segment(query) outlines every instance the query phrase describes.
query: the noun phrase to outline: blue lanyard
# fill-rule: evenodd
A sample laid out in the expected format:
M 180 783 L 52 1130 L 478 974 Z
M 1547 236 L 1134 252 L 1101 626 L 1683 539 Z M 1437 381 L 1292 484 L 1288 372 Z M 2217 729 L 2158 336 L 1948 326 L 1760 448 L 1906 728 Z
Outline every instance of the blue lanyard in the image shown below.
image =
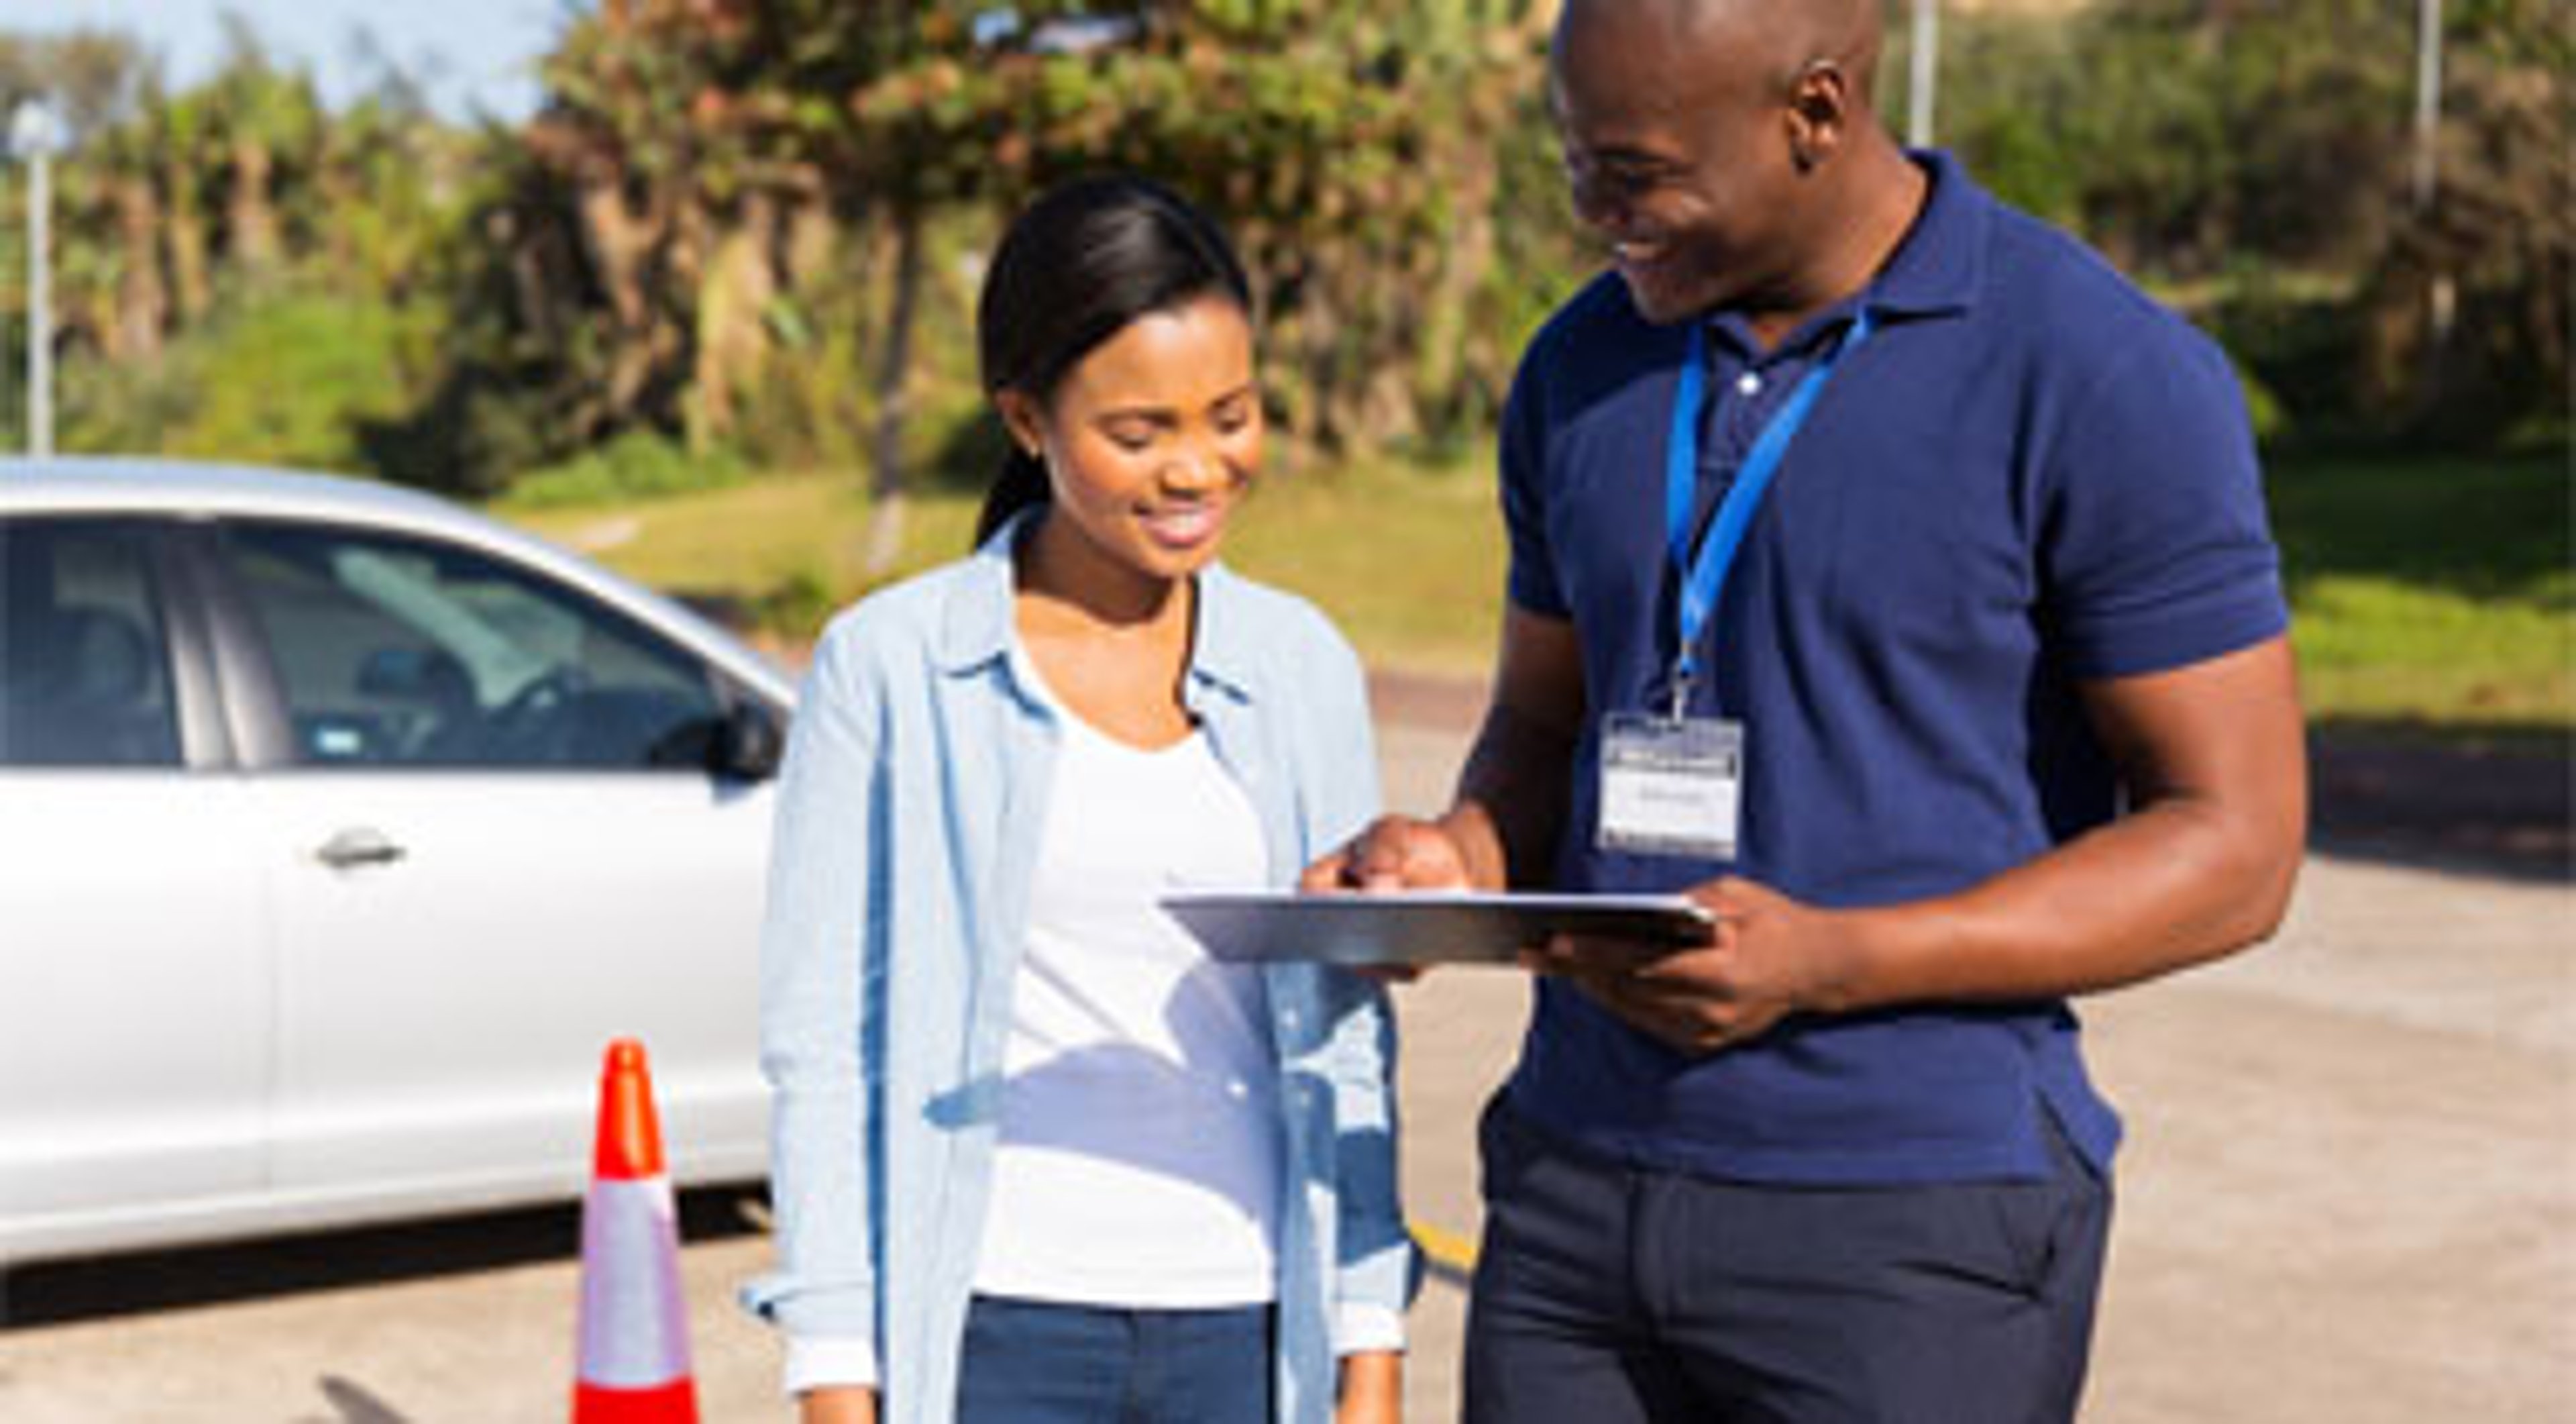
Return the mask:
M 1667 444 L 1667 528 L 1672 564 L 1683 576 L 1677 607 L 1678 631 L 1671 697 L 1672 717 L 1679 720 L 1697 672 L 1696 643 L 1718 606 L 1726 578 L 1757 509 L 1779 471 L 1789 445 L 1805 421 L 1838 362 L 1863 343 L 1872 327 L 1864 308 L 1835 350 L 1816 362 L 1756 440 L 1718 510 L 1715 522 L 1694 556 L 1689 546 L 1697 473 L 1701 405 L 1706 385 L 1706 339 L 1701 323 L 1692 322 Z

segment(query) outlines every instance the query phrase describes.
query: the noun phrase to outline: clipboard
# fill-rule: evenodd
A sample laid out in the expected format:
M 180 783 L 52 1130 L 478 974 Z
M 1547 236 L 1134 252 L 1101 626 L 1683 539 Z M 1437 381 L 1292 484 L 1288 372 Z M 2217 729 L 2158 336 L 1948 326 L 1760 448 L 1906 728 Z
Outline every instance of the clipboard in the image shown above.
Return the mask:
M 1515 963 L 1519 955 L 1561 933 L 1627 941 L 1650 951 L 1703 942 L 1717 921 L 1708 909 L 1681 895 L 1506 894 L 1466 892 L 1313 893 L 1294 891 L 1194 891 L 1163 894 L 1158 903 L 1217 960 L 1236 963 L 1313 962 L 1346 966 Z

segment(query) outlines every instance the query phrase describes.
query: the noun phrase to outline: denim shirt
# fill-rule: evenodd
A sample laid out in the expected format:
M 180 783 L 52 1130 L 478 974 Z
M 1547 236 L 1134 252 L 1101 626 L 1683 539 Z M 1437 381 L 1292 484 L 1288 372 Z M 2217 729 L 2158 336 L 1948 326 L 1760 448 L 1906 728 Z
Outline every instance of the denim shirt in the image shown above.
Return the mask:
M 995 1152 L 1004 1047 L 1058 730 L 1044 702 L 1012 672 L 1013 541 L 1042 511 L 1017 520 L 971 556 L 864 600 L 828 627 L 805 680 L 781 784 L 762 951 L 762 1060 L 774 1094 L 772 1173 L 780 1269 L 744 1290 L 746 1304 L 793 1336 L 874 1339 L 888 1424 L 949 1418 Z M 1263 971 L 1280 1077 L 1282 1176 L 1278 1241 L 1277 1419 L 1327 1422 L 1335 1404 L 1331 1317 L 1343 1302 L 1403 1311 L 1415 1278 L 1397 1196 L 1392 1026 L 1382 990 L 1342 970 L 1288 964 Z M 1274 886 L 1358 831 L 1378 810 L 1375 763 L 1363 678 L 1353 651 L 1311 605 L 1211 567 L 1198 575 L 1195 637 L 1182 700 L 1261 816 Z

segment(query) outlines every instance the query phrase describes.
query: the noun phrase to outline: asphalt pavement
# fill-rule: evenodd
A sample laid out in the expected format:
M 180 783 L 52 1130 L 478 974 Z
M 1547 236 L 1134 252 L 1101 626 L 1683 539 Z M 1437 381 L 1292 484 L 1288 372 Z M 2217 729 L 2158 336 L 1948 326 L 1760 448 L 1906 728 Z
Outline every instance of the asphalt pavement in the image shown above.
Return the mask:
M 2111 1262 L 2086 1420 L 2094 1424 L 2392 1424 L 2464 1418 L 2507 1424 L 2576 1421 L 2576 891 L 2563 871 L 2359 842 L 2311 856 L 2286 930 L 2272 945 L 2215 966 L 2088 1003 L 2095 1071 L 2129 1120 Z M 561 1420 L 568 1410 L 577 1288 L 567 1212 L 512 1220 L 534 1248 L 441 1232 L 378 1248 L 335 1240 L 119 1263 L 129 1283 L 83 1288 L 79 1269 L 47 1275 L 76 1305 L 0 1333 L 0 1419 L 16 1424 Z M 1446 1255 L 1466 1248 L 1478 1224 L 1471 1133 L 1476 1109 L 1509 1064 L 1527 990 L 1512 970 L 1450 969 L 1401 990 L 1407 1208 Z M 709 1421 L 781 1419 L 775 1341 L 731 1307 L 731 1293 L 768 1255 L 739 1202 L 700 1202 L 684 1259 L 701 1407 Z M 1390 802 L 1425 809 L 1441 801 L 1463 742 L 1465 697 L 1414 694 L 1383 701 Z M 1422 1422 L 1452 1418 L 1461 1283 L 1436 1270 L 1413 1314 L 1408 1413 Z M 196 1278 L 293 1250 L 328 1259 L 375 1250 L 406 1258 L 395 1264 L 287 1272 L 274 1288 L 231 1289 Z

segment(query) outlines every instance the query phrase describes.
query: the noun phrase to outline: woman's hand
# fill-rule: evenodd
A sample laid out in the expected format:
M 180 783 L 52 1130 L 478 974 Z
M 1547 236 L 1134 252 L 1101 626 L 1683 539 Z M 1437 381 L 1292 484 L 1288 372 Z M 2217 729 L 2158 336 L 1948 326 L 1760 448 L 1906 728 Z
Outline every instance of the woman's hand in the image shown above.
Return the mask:
M 852 1386 L 833 1386 L 806 1390 L 799 1395 L 801 1424 L 876 1424 L 878 1415 L 876 1390 Z
M 1402 1355 L 1394 1351 L 1360 1351 L 1342 1357 L 1340 1364 L 1340 1389 L 1335 1424 L 1398 1424 L 1402 1416 Z

